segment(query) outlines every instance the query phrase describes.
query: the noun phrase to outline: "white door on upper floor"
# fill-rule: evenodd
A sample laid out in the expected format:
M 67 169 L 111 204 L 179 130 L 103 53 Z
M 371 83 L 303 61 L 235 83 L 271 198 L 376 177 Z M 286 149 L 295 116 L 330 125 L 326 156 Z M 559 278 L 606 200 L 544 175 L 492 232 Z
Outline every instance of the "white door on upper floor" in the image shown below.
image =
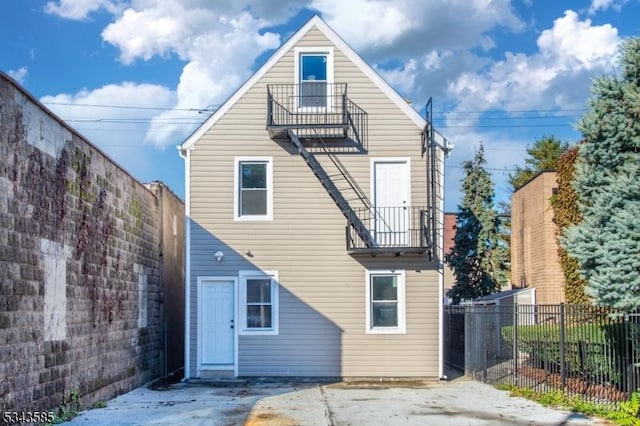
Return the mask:
M 374 228 L 376 241 L 381 246 L 404 246 L 409 244 L 410 214 L 410 190 L 411 186 L 410 179 L 410 164 L 408 159 L 385 159 L 377 160 L 373 159 L 373 164 Z

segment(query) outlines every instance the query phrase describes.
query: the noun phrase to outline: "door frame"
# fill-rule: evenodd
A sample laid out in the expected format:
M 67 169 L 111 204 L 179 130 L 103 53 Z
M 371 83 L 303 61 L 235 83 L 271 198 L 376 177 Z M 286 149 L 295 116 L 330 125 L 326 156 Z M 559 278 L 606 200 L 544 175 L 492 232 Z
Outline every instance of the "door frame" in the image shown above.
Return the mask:
M 373 208 L 377 208 L 376 191 L 376 163 L 394 162 L 395 163 L 405 163 L 406 167 L 405 176 L 404 176 L 407 186 L 407 196 L 406 205 L 409 209 L 409 213 L 412 205 L 412 190 L 411 167 L 411 157 L 374 157 L 370 159 L 370 195 Z
M 202 337 L 203 327 L 202 323 L 203 287 L 205 283 L 214 282 L 233 282 L 233 287 L 234 335 L 234 354 L 233 365 L 234 377 L 238 377 L 238 286 L 238 277 L 234 276 L 198 276 L 197 279 L 197 353 L 197 377 L 201 377 L 201 371 L 230 370 L 231 366 L 227 365 L 215 366 L 207 366 L 203 369 L 202 360 Z

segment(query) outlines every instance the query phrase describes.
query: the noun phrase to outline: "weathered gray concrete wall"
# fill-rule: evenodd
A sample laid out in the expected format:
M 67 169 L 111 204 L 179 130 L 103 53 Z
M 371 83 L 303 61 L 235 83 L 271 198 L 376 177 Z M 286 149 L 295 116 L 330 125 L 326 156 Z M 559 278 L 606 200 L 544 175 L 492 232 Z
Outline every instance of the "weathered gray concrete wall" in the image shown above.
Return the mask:
M 54 116 L 12 80 L 0 72 L 0 410 L 53 409 L 61 403 L 64 395 L 74 390 L 79 392 L 83 405 L 110 398 L 163 374 L 161 261 L 160 204 L 154 194 Z
M 184 223 L 185 211 L 183 201 L 161 182 L 154 182 L 147 185 L 157 197 L 160 210 L 161 222 L 160 232 L 161 246 L 161 266 L 165 336 L 166 348 L 166 362 L 164 374 L 171 375 L 184 367 L 184 312 L 185 304 L 184 300 L 185 266 L 185 228 Z M 181 379 L 184 374 L 180 374 Z

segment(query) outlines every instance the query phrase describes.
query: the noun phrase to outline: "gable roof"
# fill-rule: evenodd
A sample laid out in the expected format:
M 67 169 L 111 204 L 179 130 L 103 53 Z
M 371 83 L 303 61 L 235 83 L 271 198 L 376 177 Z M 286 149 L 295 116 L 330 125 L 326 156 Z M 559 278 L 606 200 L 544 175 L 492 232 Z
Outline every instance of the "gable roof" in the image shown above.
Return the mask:
M 423 129 L 426 124 L 425 120 L 369 65 L 333 30 L 317 15 L 314 15 L 303 27 L 294 34 L 233 94 L 198 128 L 178 147 L 179 151 L 189 149 L 221 118 L 225 115 L 227 111 L 289 51 L 315 26 L 338 48 L 389 98 L 405 113 L 418 128 Z

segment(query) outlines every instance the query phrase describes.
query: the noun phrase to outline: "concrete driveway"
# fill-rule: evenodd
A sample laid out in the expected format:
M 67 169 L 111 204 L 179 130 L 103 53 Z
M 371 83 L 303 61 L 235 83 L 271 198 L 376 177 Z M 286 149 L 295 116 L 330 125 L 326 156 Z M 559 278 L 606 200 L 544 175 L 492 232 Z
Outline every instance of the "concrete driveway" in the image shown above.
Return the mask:
M 67 424 L 74 425 L 247 425 L 419 425 L 603 425 L 608 423 L 580 415 L 546 408 L 525 399 L 509 397 L 506 392 L 497 390 L 491 386 L 465 379 L 458 379 L 450 382 L 358 383 L 313 384 L 309 383 L 257 383 L 218 387 L 202 384 L 183 383 L 172 385 L 166 390 L 152 390 L 147 387 L 139 388 L 107 402 L 107 407 L 84 412 Z

